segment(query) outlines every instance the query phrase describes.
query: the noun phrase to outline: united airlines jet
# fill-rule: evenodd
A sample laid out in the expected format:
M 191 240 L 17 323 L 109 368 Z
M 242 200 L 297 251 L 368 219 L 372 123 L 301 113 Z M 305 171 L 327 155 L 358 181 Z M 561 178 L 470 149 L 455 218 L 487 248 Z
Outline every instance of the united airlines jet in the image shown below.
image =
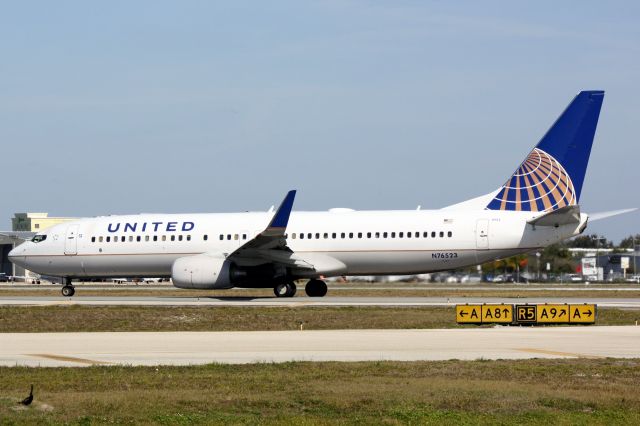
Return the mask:
M 358 211 L 339 209 L 317 212 L 292 212 L 296 191 L 290 191 L 276 211 L 223 214 L 148 214 L 89 218 L 57 225 L 35 235 L 32 240 L 16 247 L 9 255 L 12 262 L 31 271 L 64 278 L 63 296 L 74 295 L 73 280 L 115 277 L 171 277 L 174 286 L 189 289 L 273 288 L 277 297 L 292 297 L 296 291 L 295 280 L 308 279 L 305 289 L 307 296 L 320 297 L 328 292 L 323 278 L 341 275 L 362 275 L 415 274 L 460 268 L 535 250 L 582 233 L 587 226 L 588 216 L 580 211 L 579 202 L 590 152 L 604 95 L 604 91 L 584 91 L 579 93 L 503 186 L 489 194 L 438 210 L 386 211 Z

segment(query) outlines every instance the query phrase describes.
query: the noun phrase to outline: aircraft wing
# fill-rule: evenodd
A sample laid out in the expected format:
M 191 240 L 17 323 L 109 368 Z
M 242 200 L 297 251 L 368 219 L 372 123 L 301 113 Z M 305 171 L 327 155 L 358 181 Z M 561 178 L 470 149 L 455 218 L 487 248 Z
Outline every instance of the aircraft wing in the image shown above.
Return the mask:
M 252 239 L 248 241 L 229 255 L 228 258 L 235 258 L 245 256 L 250 252 L 258 250 L 270 250 L 291 251 L 286 244 L 285 232 L 293 205 L 294 199 L 296 194 L 296 190 L 290 190 L 282 202 L 266 229 Z
M 296 192 L 291 189 L 283 200 L 266 229 L 231 253 L 226 258 L 242 266 L 254 266 L 266 263 L 280 264 L 289 268 L 313 272 L 326 273 L 346 270 L 346 266 L 336 259 L 326 255 L 314 254 L 297 255 L 288 245 L 285 235 Z

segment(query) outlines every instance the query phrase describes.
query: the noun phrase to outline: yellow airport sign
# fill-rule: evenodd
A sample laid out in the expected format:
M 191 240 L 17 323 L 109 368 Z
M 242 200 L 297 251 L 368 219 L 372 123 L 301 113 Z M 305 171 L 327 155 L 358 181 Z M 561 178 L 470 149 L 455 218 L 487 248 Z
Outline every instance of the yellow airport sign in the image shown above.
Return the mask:
M 542 305 L 536 305 L 537 311 L 537 323 L 569 323 L 570 311 L 569 305 L 565 304 L 546 304 Z
M 481 309 L 482 317 L 482 323 L 511 323 L 513 320 L 513 305 L 495 304 L 484 304 Z
M 482 316 L 481 305 L 456 305 L 456 319 L 457 323 L 469 323 L 478 324 L 482 322 Z
M 533 324 L 537 322 L 537 305 L 515 305 L 516 317 L 516 322 L 522 324 Z
M 594 304 L 584 304 L 580 305 L 569 305 L 569 323 L 575 323 L 590 324 L 595 323 L 597 311 L 596 308 L 598 307 Z

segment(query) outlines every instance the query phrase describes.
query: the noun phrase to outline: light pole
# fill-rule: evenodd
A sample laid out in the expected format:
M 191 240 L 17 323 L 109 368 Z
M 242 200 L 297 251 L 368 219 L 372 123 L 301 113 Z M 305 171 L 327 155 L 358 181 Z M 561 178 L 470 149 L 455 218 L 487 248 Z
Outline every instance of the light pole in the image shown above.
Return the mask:
M 600 241 L 602 240 L 606 241 L 606 238 L 595 235 L 595 236 L 591 237 L 596 240 L 596 268 L 597 278 L 599 278 L 599 259 Z M 602 279 L 604 280 L 604 270 Z

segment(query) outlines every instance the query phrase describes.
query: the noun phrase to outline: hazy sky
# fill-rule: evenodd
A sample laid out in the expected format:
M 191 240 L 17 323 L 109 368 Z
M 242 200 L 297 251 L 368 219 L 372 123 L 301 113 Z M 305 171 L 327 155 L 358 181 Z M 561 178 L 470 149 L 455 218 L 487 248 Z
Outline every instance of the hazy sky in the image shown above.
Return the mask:
M 150 1 L 48 1 L 2 2 L 0 17 L 0 135 L 4 173 L 0 211 L 0 228 L 9 230 L 13 212 L 44 211 L 60 217 L 147 212 L 200 212 L 264 210 L 280 202 L 288 189 L 299 189 L 295 210 L 322 210 L 334 207 L 386 209 L 440 208 L 493 190 L 502 185 L 579 90 L 604 89 L 606 94 L 581 200 L 584 211 L 593 212 L 640 206 L 638 191 L 640 148 L 640 2 L 591 1 L 567 2 L 329 1 Z M 639 212 L 591 225 L 587 232 L 599 232 L 616 241 L 631 232 L 640 232 Z

